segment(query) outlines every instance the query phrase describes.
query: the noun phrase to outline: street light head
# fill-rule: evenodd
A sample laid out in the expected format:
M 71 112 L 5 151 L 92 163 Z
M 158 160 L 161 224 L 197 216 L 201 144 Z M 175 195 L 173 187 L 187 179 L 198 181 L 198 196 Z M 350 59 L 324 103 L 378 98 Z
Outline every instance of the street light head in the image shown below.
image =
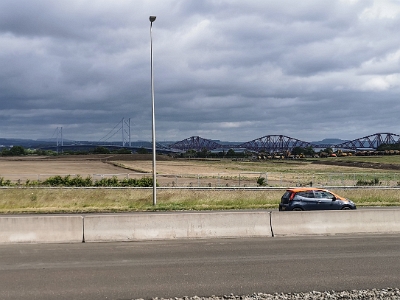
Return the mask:
M 149 19 L 151 23 L 155 21 L 156 20 L 156 16 L 150 16 Z

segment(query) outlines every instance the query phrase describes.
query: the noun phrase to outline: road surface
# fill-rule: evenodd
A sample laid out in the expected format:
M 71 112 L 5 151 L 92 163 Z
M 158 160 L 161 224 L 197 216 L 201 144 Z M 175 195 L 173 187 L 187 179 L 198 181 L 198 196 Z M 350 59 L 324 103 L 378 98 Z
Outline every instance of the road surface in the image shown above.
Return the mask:
M 0 299 L 129 299 L 158 297 L 205 296 L 231 294 L 240 295 L 262 292 L 266 293 L 358 289 L 396 287 L 400 287 L 400 235 L 360 235 L 355 236 L 276 238 L 217 239 L 156 241 L 115 243 L 51 244 L 28 244 L 0 245 Z

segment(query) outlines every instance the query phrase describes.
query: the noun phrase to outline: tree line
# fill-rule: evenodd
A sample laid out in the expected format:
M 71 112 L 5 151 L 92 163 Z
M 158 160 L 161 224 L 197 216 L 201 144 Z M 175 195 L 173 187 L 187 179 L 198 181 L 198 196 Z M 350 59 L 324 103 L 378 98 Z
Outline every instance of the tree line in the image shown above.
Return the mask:
M 60 154 L 55 151 L 50 150 L 32 149 L 27 149 L 21 146 L 13 146 L 9 148 L 3 148 L 0 153 L 1 156 L 15 156 L 36 155 L 40 155 L 51 156 Z M 70 154 L 74 155 L 89 154 L 132 154 L 131 150 L 125 148 L 117 149 L 112 151 L 105 147 L 100 146 L 95 148 L 91 151 L 63 151 L 62 155 L 63 154 Z M 139 149 L 138 153 L 147 153 L 147 150 L 143 148 L 144 149 Z

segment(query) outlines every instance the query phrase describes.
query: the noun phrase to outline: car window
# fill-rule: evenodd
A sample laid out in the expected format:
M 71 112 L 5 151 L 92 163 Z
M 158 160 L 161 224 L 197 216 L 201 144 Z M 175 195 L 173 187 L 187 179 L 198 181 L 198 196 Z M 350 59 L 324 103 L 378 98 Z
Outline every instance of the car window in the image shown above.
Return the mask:
M 316 198 L 333 199 L 334 197 L 334 195 L 326 191 L 315 191 L 314 194 L 315 192 L 315 196 Z
M 320 191 L 315 191 L 314 190 L 315 198 L 322 198 L 322 195 Z
M 303 192 L 298 192 L 296 195 L 307 198 L 314 198 L 314 195 L 313 191 L 301 191 Z

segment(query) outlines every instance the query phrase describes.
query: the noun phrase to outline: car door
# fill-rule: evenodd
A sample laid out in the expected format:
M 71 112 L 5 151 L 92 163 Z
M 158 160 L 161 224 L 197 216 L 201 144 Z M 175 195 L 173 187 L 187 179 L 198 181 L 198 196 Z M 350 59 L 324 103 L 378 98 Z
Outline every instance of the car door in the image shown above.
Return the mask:
M 296 200 L 300 202 L 299 203 L 303 209 L 304 210 L 314 210 L 318 209 L 317 202 L 315 198 L 314 194 L 312 190 L 308 191 L 306 191 L 298 192 L 295 197 Z
M 336 204 L 336 199 L 334 195 L 326 191 L 321 190 L 319 191 L 314 191 L 314 195 L 316 199 L 317 207 L 316 209 L 321 210 L 331 210 L 338 209 Z

